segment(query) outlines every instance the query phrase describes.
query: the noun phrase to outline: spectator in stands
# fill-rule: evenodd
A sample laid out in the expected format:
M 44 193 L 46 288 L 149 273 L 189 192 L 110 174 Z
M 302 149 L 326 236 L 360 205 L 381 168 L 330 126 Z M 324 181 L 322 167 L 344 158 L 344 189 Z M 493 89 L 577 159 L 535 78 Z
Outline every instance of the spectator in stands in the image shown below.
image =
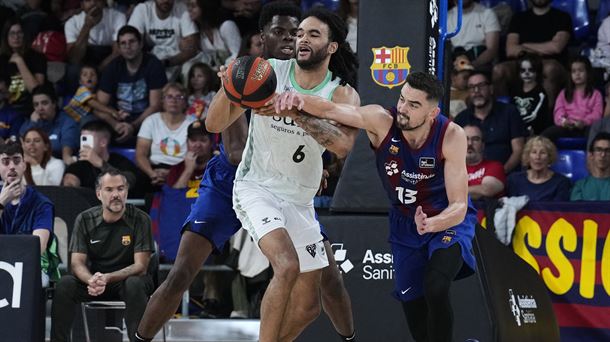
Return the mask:
M 511 102 L 516 106 L 523 121 L 526 126 L 530 136 L 539 134 L 544 130 L 553 124 L 552 118 L 548 102 L 548 97 L 542 85 L 543 81 L 542 59 L 538 55 L 526 53 L 518 60 L 519 72 L 519 85 L 515 90 L 511 98 Z
M 33 41 L 41 29 L 41 27 L 49 15 L 50 7 L 48 2 L 44 4 L 42 0 L 24 0 L 24 6 L 18 9 L 16 15 L 21 21 L 23 25 L 22 27 L 26 41 Z M 47 8 L 43 8 L 43 4 L 47 6 Z
M 5 76 L 0 73 L 0 144 L 7 140 L 12 138 L 15 139 L 19 136 L 19 130 L 24 120 L 23 115 L 17 113 L 14 109 L 8 102 L 9 97 L 8 86 L 10 84 L 10 80 Z
M 351 48 L 353 52 L 357 52 L 358 11 L 359 6 L 359 0 L 341 0 L 338 11 L 339 16 L 345 21 L 348 27 L 348 33 L 346 39 Z
M 221 0 L 221 5 L 223 9 L 222 14 L 227 13 L 229 18 L 236 23 L 241 33 L 242 32 L 258 31 L 258 21 L 263 1 L 259 0 Z
M 144 119 L 161 108 L 161 88 L 168 82 L 162 64 L 154 55 L 143 52 L 142 36 L 138 30 L 131 26 L 124 26 L 119 30 L 118 41 L 120 56 L 113 59 L 107 67 L 103 70 L 97 95 L 98 101 L 105 105 L 110 105 L 118 111 L 123 111 L 130 114 L 124 121 L 118 120 L 108 114 L 95 111 L 96 115 L 110 124 L 118 135 L 117 141 L 124 142 L 134 139 L 134 135 Z
M 168 83 L 163 89 L 163 111 L 152 115 L 144 121 L 138 135 L 136 150 L 136 164 L 144 173 L 150 177 L 152 185 L 158 186 L 165 183 L 170 167 L 179 163 L 184 159 L 187 149 L 187 130 L 190 123 L 196 120 L 192 117 L 187 117 L 185 113 L 186 100 L 184 87 L 177 83 Z
M 87 122 L 93 120 L 97 120 L 97 118 L 93 113 L 94 109 L 101 113 L 112 116 L 115 120 L 125 120 L 130 114 L 124 111 L 119 111 L 98 101 L 95 93 L 98 82 L 98 76 L 96 68 L 91 65 L 85 64 L 80 68 L 79 86 L 76 92 L 68 104 L 64 107 L 64 111 L 73 119 L 77 122 L 79 122 L 81 126 Z
M 610 16 L 607 16 L 602 22 L 598 30 L 597 35 L 597 40 L 596 49 L 602 55 L 598 57 L 605 59 L 607 62 L 610 61 Z M 605 67 L 610 67 L 610 64 L 606 64 Z
M 175 189 L 181 189 L 188 188 L 196 191 L 203 176 L 203 172 L 208 162 L 212 156 L 212 134 L 207 131 L 202 121 L 194 121 L 188 126 L 187 135 L 187 152 L 183 162 L 172 166 L 167 177 L 167 185 Z
M 60 185 L 65 168 L 65 164 L 59 159 L 52 157 L 52 147 L 47 133 L 40 128 L 30 128 L 25 133 L 23 137 L 23 142 L 24 158 L 27 166 L 24 177 L 28 185 Z
M 567 73 L 563 65 L 567 62 L 567 46 L 572 30 L 572 24 L 571 17 L 566 13 L 551 7 L 552 0 L 531 0 L 532 8 L 525 12 L 516 13 L 512 18 L 506 43 L 506 53 L 508 58 L 513 59 L 520 57 L 523 52 L 535 53 L 543 58 L 543 87 L 549 97 L 549 106 L 553 106 L 557 95 L 567 79 Z M 517 65 L 515 61 L 508 61 L 494 66 L 493 82 L 498 96 L 509 96 L 509 89 L 513 87 L 518 76 Z
M 587 155 L 588 159 L 589 176 L 583 179 L 577 181 L 571 193 L 570 200 L 575 201 L 610 201 L 610 133 L 606 132 L 601 132 L 596 135 L 589 146 L 589 150 Z
M 91 121 L 82 126 L 81 131 L 81 137 L 86 136 L 92 137 L 91 146 L 82 142 L 79 152 L 79 160 L 68 167 L 63 176 L 63 186 L 84 187 L 95 190 L 95 182 L 97 178 L 101 173 L 109 168 L 114 168 L 120 170 L 127 180 L 130 188 L 130 194 L 140 194 L 138 191 L 141 187 L 138 177 L 139 173 L 137 167 L 127 158 L 117 153 L 110 152 L 109 148 L 111 140 L 112 130 L 107 123 L 100 121 Z
M 52 147 L 52 153 L 56 158 L 61 158 L 67 166 L 74 162 L 73 154 L 78 149 L 78 124 L 64 112 L 58 112 L 57 103 L 57 97 L 52 85 L 47 83 L 33 89 L 32 94 L 32 98 L 34 110 L 30 117 L 22 126 L 19 133 L 23 137 L 26 131 L 32 128 L 40 128 L 48 134 Z
M 610 133 L 610 116 L 605 116 L 605 117 L 598 121 L 594 122 L 590 129 L 587 144 L 587 146 L 591 146 L 593 140 L 598 133 L 603 132 Z M 610 106 L 610 103 L 607 103 L 606 106 Z
M 560 92 L 555 104 L 554 113 L 554 124 L 541 133 L 553 141 L 561 137 L 584 137 L 589 127 L 595 121 L 601 119 L 603 111 L 603 99 L 600 91 L 594 88 L 593 70 L 590 62 L 588 58 L 579 56 L 574 59 L 570 65 L 571 71 L 571 77 L 566 88 Z
M 471 106 L 462 112 L 455 118 L 455 122 L 462 127 L 471 122 L 480 126 L 486 139 L 484 159 L 503 162 L 505 174 L 509 173 L 519 165 L 524 142 L 527 132 L 516 108 L 512 105 L 496 101 L 493 96 L 494 91 L 487 74 L 475 70 L 468 79 L 468 87 L 470 94 Z
M 117 43 L 118 30 L 126 24 L 126 18 L 124 14 L 114 9 L 105 7 L 105 0 L 80 0 L 81 12 L 71 17 L 65 24 L 64 29 L 67 45 L 68 62 L 70 63 L 67 73 L 68 91 L 73 91 L 76 87 L 80 65 L 86 64 L 95 65 L 101 70 L 113 59 L 119 55 Z
M 238 55 L 239 57 L 247 55 L 257 57 L 262 56 L 263 50 L 263 43 L 261 37 L 260 32 L 250 32 L 244 36 Z
M 483 133 L 479 126 L 472 124 L 467 124 L 464 128 L 467 140 L 467 151 L 466 160 L 468 176 L 468 193 L 473 200 L 485 198 L 497 198 L 502 196 L 504 192 L 506 181 L 503 165 L 499 162 L 491 160 L 485 160 L 483 157 L 485 145 Z
M 220 11 L 220 0 L 189 0 L 188 3 L 189 14 L 192 21 L 195 22 L 199 30 L 200 38 L 199 45 L 202 52 L 194 59 L 205 63 L 217 70 L 219 66 L 228 64 L 238 56 L 239 51 L 241 44 L 241 35 L 236 23 L 230 20 L 223 20 Z
M 5 74 L 10 78 L 10 83 L 8 87 L 9 93 L 8 101 L 16 111 L 25 116 L 30 114 L 32 110 L 31 93 L 36 86 L 42 85 L 45 81 L 47 65 L 45 57 L 39 53 L 31 49 L 29 43 L 24 40 L 24 35 L 21 22 L 15 18 L 11 18 L 5 23 L 0 41 L 0 71 Z
M 467 56 L 463 53 L 456 56 L 453 63 L 451 78 L 450 107 L 450 117 L 455 118 L 459 113 L 467 108 L 467 103 L 469 95 L 468 86 L 468 79 L 474 69 Z
M 154 250 L 150 217 L 144 212 L 125 202 L 128 194 L 128 184 L 126 178 L 116 169 L 108 169 L 101 173 L 96 184 L 96 195 L 102 204 L 78 214 L 70 240 L 71 274 L 63 276 L 56 286 L 52 305 L 51 320 L 51 341 L 56 342 L 68 341 L 76 307 L 81 302 L 95 300 L 123 300 L 126 304 L 125 319 L 130 340 L 134 340 L 134 335 L 150 295 L 154 289 L 152 278 L 147 272 L 151 254 Z
M 565 201 L 569 200 L 571 187 L 571 181 L 566 177 L 553 171 L 550 167 L 557 158 L 557 150 L 554 144 L 548 138 L 541 136 L 536 136 L 529 139 L 524 148 L 522 156 L 522 165 L 526 171 L 517 172 L 508 176 L 508 197 L 527 195 L 530 201 Z
M 498 55 L 500 36 L 501 29 L 496 15 L 493 10 L 485 7 L 474 0 L 462 0 L 462 26 L 457 35 L 451 38 L 451 42 L 454 48 L 464 50 L 472 61 L 473 66 L 479 69 L 491 70 L 492 64 L 496 59 Z M 457 7 L 453 7 L 448 14 L 448 32 L 453 32 L 457 26 Z
M 139 30 L 141 34 L 145 37 L 147 44 L 152 47 L 152 52 L 164 65 L 168 79 L 172 81 L 176 79 L 180 71 L 180 66 L 192 58 L 197 54 L 197 34 L 198 30 L 194 23 L 190 18 L 184 3 L 173 0 L 155 0 L 141 3 L 136 6 L 129 20 L 129 24 Z
M 219 79 L 215 72 L 205 63 L 198 62 L 192 65 L 188 73 L 188 102 L 187 115 L 192 116 L 196 119 L 203 120 L 206 118 L 208 109 L 216 92 Z
M 0 234 L 31 234 L 39 237 L 40 243 L 41 257 L 43 261 L 42 278 L 43 286 L 47 287 L 49 279 L 53 280 L 58 279 L 57 265 L 59 264 L 56 245 L 52 248 L 54 216 L 54 207 L 52 202 L 32 187 L 25 185 L 22 178 L 26 169 L 23 152 L 20 142 L 10 142 L 0 145 L 0 176 L 3 182 L 3 186 L 0 190 Z

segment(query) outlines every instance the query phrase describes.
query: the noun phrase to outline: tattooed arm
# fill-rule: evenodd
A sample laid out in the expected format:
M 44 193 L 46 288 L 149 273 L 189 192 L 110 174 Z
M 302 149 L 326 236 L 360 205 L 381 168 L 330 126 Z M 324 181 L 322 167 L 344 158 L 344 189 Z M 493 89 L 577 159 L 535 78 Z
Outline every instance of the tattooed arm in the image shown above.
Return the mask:
M 359 129 L 346 126 L 313 116 L 305 112 L 299 112 L 292 116 L 293 120 L 316 140 L 321 145 L 330 151 L 334 153 L 340 158 L 345 158 L 353 146 Z M 358 93 L 352 88 L 348 86 L 337 87 L 334 93 L 332 101 L 336 103 L 342 103 L 360 107 L 360 99 Z

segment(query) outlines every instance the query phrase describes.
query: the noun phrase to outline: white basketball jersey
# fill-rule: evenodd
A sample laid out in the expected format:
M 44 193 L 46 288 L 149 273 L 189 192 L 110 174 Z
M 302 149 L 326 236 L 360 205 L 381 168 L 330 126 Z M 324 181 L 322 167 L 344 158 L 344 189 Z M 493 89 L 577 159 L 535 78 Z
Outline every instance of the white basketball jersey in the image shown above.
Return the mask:
M 254 110 L 249 127 L 249 134 L 240 165 L 237 170 L 236 181 L 252 181 L 268 189 L 281 198 L 290 202 L 306 205 L 311 203 L 319 187 L 322 173 L 322 160 L 321 156 L 325 148 L 289 118 L 276 116 L 270 117 L 257 115 Z M 283 60 L 269 59 L 277 79 L 277 85 L 276 92 L 295 91 L 305 94 L 318 96 L 331 100 L 334 91 L 339 85 L 340 78 L 331 79 L 332 73 L 328 72 L 324 80 L 311 90 L 302 89 L 296 82 L 294 75 L 296 59 Z

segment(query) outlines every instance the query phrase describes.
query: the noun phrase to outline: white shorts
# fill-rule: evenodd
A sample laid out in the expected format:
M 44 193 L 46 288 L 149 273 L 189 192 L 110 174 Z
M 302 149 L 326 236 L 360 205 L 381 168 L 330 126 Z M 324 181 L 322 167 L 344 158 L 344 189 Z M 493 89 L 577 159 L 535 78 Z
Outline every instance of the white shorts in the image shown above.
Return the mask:
M 233 193 L 233 208 L 242 225 L 252 237 L 257 245 L 262 237 L 275 229 L 282 228 L 286 229 L 299 255 L 299 260 L 304 259 L 309 262 L 304 256 L 309 256 L 309 259 L 317 259 L 321 252 L 315 252 L 310 256 L 304 248 L 320 242 L 324 239 L 320 233 L 320 225 L 316 218 L 313 204 L 306 206 L 285 201 L 264 188 L 254 183 L 245 181 L 237 181 L 234 186 Z M 310 270 L 322 268 L 328 265 L 325 251 L 323 255 L 324 262 L 320 262 L 317 268 L 306 267 Z M 305 268 L 301 264 L 301 272 Z

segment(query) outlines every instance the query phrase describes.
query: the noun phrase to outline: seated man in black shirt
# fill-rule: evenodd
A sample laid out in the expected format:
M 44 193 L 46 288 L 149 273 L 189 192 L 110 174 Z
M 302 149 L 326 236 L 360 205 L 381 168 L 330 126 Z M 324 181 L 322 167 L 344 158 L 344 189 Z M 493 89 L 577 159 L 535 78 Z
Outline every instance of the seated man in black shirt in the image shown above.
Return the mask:
M 137 180 L 137 176 L 139 172 L 136 166 L 130 160 L 119 154 L 109 152 L 109 146 L 111 141 L 112 131 L 111 127 L 106 123 L 102 121 L 91 121 L 81 127 L 81 147 L 79 153 L 79 161 L 70 165 L 65 172 L 62 183 L 64 186 L 83 187 L 95 189 L 95 182 L 99 174 L 104 170 L 110 167 L 120 170 L 126 178 L 130 186 L 130 194 L 138 196 L 140 187 Z M 85 140 L 82 138 L 86 136 L 91 136 Z
M 77 305 L 83 301 L 102 300 L 121 300 L 126 303 L 125 320 L 131 341 L 147 304 L 148 298 L 154 289 L 152 278 L 147 272 L 150 256 L 154 249 L 150 217 L 144 212 L 126 202 L 129 187 L 125 178 L 119 171 L 110 168 L 99 175 L 96 186 L 96 195 L 102 204 L 78 214 L 70 241 L 71 265 L 71 274 L 62 277 L 56 287 L 52 305 L 51 341 L 56 342 L 68 340 Z

